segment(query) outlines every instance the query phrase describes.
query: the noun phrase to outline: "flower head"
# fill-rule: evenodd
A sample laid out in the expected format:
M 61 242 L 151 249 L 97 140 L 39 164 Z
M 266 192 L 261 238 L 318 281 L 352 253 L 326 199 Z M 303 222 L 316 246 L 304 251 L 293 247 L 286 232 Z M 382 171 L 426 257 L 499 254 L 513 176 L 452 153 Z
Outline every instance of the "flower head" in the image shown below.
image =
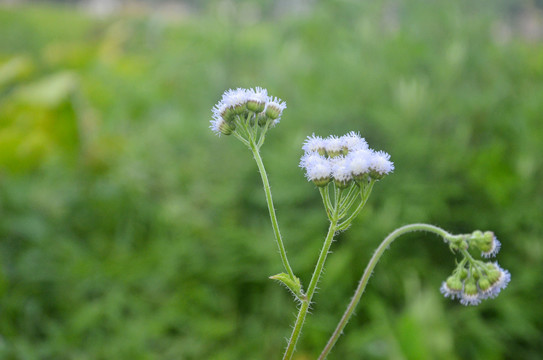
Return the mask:
M 279 123 L 283 111 L 286 107 L 286 103 L 278 98 L 269 96 L 266 89 L 258 87 L 247 89 L 239 88 L 226 90 L 223 94 L 220 101 L 212 107 L 212 113 L 211 128 L 215 133 L 228 135 L 234 132 L 239 136 L 246 138 L 250 132 L 253 139 L 258 138 L 257 133 L 261 130 L 264 134 L 270 127 Z M 238 126 L 245 131 L 235 131 Z M 253 126 L 258 123 L 258 127 Z
M 348 152 L 360 150 L 367 150 L 369 147 L 367 143 L 364 138 L 361 137 L 359 133 L 352 131 L 340 137 L 340 140 L 343 142 L 343 146 Z
M 331 166 L 330 161 L 323 156 L 318 154 L 317 152 L 308 152 L 301 157 L 300 163 L 300 167 L 304 168 L 306 172 L 306 177 L 308 181 L 312 181 L 318 186 L 324 186 L 330 181 L 330 177 L 332 170 Z
M 238 88 L 234 90 L 230 89 L 225 92 L 222 97 L 221 101 L 228 106 L 237 106 L 246 103 L 248 95 L 248 90 L 246 89 Z
M 226 135 L 230 135 L 235 129 L 235 124 L 231 123 L 229 123 L 219 116 L 216 116 L 211 122 L 210 128 L 219 136 L 222 134 Z
M 502 290 L 506 288 L 509 283 L 511 279 L 511 275 L 508 271 L 501 268 L 497 262 L 493 263 L 489 265 L 488 279 L 490 286 L 486 292 L 486 297 L 495 298 Z
M 370 170 L 371 160 L 373 157 L 373 151 L 370 149 L 359 149 L 348 153 L 346 158 L 349 162 L 349 166 L 353 177 L 357 180 L 361 180 L 368 174 Z
M 373 153 L 373 155 L 371 159 L 369 168 L 371 172 L 372 177 L 379 179 L 388 174 L 394 170 L 394 164 L 390 160 L 390 155 L 383 151 L 378 151 Z
M 442 283 L 440 290 L 442 294 L 446 297 L 453 299 L 457 298 L 461 298 L 463 288 L 463 284 L 458 274 L 454 274 L 456 275 L 449 276 L 446 281 Z
M 322 137 L 318 136 L 315 136 L 315 134 L 311 135 L 313 136 L 308 136 L 303 145 L 302 148 L 306 153 L 309 152 L 317 152 L 321 155 L 325 155 L 325 141 Z
M 374 150 L 370 149 L 365 139 L 361 137 L 359 133 L 352 131 L 340 137 L 333 135 L 323 138 L 314 134 L 307 137 L 302 148 L 306 155 L 309 153 L 317 153 L 330 161 L 332 168 L 331 175 L 338 187 L 343 188 L 349 186 L 354 179 L 359 185 L 368 180 L 370 176 L 374 179 L 380 179 L 393 170 L 394 166 L 390 159 L 390 155 L 382 151 L 375 152 Z
M 268 98 L 267 90 L 259 87 L 253 88 L 246 90 L 247 102 L 247 108 L 252 111 L 258 113 L 262 112 L 265 108 Z
M 343 141 L 339 137 L 331 135 L 325 139 L 324 140 L 325 144 L 324 144 L 326 152 L 329 157 L 335 157 L 340 155 L 343 154 Z
M 482 300 L 496 297 L 510 282 L 511 276 L 509 272 L 503 269 L 495 262 L 494 263 L 478 261 L 474 261 L 469 267 L 469 272 L 464 266 L 463 262 L 453 273 L 442 285 L 440 290 L 443 295 L 452 299 L 458 298 L 463 305 L 478 305 Z
M 352 174 L 350 166 L 348 159 L 342 156 L 331 158 L 332 166 L 332 176 L 336 184 L 340 188 L 344 188 L 350 185 L 352 178 Z
M 460 303 L 465 306 L 472 305 L 477 305 L 481 302 L 482 298 L 474 279 L 470 278 L 465 282 L 463 291 L 460 298 Z
M 270 97 L 272 96 L 268 97 L 267 102 L 265 109 L 265 115 L 274 120 L 274 125 L 278 123 L 279 123 L 282 113 L 287 106 L 286 107 L 286 102 L 285 102 L 280 99 L 276 97 Z

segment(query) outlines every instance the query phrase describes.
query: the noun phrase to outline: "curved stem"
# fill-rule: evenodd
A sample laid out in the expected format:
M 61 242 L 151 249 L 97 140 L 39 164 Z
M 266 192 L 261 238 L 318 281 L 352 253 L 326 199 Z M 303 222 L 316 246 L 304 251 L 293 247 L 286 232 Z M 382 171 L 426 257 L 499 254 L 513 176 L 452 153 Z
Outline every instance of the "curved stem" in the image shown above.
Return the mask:
M 306 295 L 306 297 L 302 302 L 294 327 L 292 334 L 284 354 L 283 360 L 289 360 L 292 358 L 296 344 L 301 333 L 301 330 L 304 323 L 307 312 L 311 303 L 312 298 L 315 292 L 317 284 L 323 269 L 325 261 L 329 251 L 336 230 L 337 218 L 337 202 L 336 205 L 326 238 L 320 253 L 318 261 L 313 273 Z
M 278 223 L 275 211 L 270 187 L 266 171 L 261 157 L 258 149 L 254 141 L 251 141 L 250 146 L 252 151 L 260 173 L 262 180 L 266 197 L 269 213 L 275 237 L 283 264 L 291 279 L 294 281 L 295 277 L 293 272 L 288 261 L 285 248 L 282 239 L 280 232 Z
M 353 297 L 331 337 L 319 357 L 319 359 L 325 359 L 337 341 L 343 330 L 353 313 L 363 294 L 370 277 L 374 269 L 384 252 L 395 239 L 404 234 L 415 231 L 425 231 L 434 233 L 446 239 L 453 236 L 441 228 L 432 225 L 424 224 L 409 224 L 401 227 L 395 230 L 386 237 L 379 246 L 368 263 L 356 289 Z

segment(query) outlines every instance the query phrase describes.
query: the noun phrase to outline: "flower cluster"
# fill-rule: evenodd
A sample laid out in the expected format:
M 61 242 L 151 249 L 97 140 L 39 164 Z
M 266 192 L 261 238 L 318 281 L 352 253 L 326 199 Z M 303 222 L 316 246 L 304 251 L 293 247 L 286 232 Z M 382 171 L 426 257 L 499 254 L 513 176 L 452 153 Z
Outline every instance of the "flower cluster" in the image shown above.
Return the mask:
M 491 257 L 495 257 L 499 251 L 501 247 L 501 243 L 496 237 L 493 232 L 489 231 L 483 232 L 479 231 L 475 231 L 468 240 L 471 245 L 475 247 L 481 251 L 481 256 L 487 258 Z
M 499 266 L 497 262 L 484 262 L 479 260 L 475 260 L 464 252 L 465 256 L 453 273 L 441 286 L 441 292 L 447 297 L 453 298 L 458 298 L 463 305 L 477 305 L 484 299 L 496 297 L 502 289 L 506 287 L 510 281 L 511 277 L 510 273 Z M 470 234 L 463 237 L 458 244 L 453 244 L 453 249 L 462 249 L 465 251 L 471 247 L 481 251 L 481 256 L 486 258 L 496 256 L 502 246 L 492 231 L 488 231 L 484 232 L 477 230 Z
M 390 159 L 390 155 L 385 152 L 370 149 L 365 139 L 354 131 L 340 137 L 332 136 L 325 138 L 313 135 L 307 138 L 302 148 L 305 152 L 300 161 L 300 167 L 305 169 L 308 181 L 313 181 L 316 185 L 321 187 L 327 185 L 332 179 L 338 188 L 347 188 L 353 181 L 360 182 L 367 181 L 370 177 L 377 180 L 383 177 L 394 170 L 394 166 Z
M 452 275 L 448 277 L 446 281 L 442 283 L 441 292 L 444 296 L 453 299 L 458 298 L 463 305 L 477 305 L 484 299 L 496 297 L 510 282 L 511 276 L 509 272 L 500 267 L 498 263 L 476 261 L 475 263 L 471 264 L 470 269 L 466 269 L 463 265 L 455 270 Z
M 248 89 L 238 88 L 234 90 L 230 89 L 224 92 L 220 101 L 212 109 L 213 115 L 210 127 L 216 134 L 230 135 L 235 131 L 238 126 L 254 126 L 257 122 L 260 127 L 265 127 L 273 126 L 279 123 L 283 111 L 286 107 L 286 103 L 280 99 L 276 97 L 269 96 L 266 89 L 258 87 Z

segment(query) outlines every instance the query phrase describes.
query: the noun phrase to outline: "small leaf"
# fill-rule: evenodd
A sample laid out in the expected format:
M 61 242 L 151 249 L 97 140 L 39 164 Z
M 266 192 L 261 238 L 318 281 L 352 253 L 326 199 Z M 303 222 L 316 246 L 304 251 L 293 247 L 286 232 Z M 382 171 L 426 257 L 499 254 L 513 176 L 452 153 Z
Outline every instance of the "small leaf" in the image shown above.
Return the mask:
M 268 277 L 271 279 L 277 280 L 279 281 L 288 287 L 296 297 L 301 298 L 302 296 L 301 283 L 298 277 L 294 277 L 294 280 L 290 278 L 291 277 L 287 274 L 285 273 L 281 273 L 273 276 Z

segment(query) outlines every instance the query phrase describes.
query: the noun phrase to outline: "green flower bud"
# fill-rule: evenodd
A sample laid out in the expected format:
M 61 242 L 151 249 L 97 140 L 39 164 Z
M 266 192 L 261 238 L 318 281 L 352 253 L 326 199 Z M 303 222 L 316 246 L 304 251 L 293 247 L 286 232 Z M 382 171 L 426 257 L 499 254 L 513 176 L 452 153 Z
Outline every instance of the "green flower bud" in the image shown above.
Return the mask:
M 325 187 L 329 183 L 331 179 L 329 178 L 324 178 L 320 179 L 315 179 L 311 181 L 317 186 L 320 187 Z
M 220 114 L 223 120 L 227 122 L 231 122 L 234 120 L 236 113 L 235 115 L 234 108 L 232 107 L 225 107 L 223 111 Z
M 265 106 L 265 102 L 261 101 L 253 100 L 248 100 L 247 105 L 247 109 L 256 113 L 260 113 L 264 110 Z
M 366 184 L 368 182 L 369 178 L 369 174 L 365 173 L 357 175 L 353 175 L 353 179 L 358 183 L 362 185 Z
M 341 189 L 345 189 L 349 187 L 351 185 L 352 181 L 352 180 L 341 181 L 341 180 L 334 179 L 334 182 L 337 187 Z
M 478 293 L 476 282 L 472 279 L 471 278 L 467 280 L 464 287 L 464 292 L 465 294 L 470 296 L 477 295 Z
M 497 269 L 492 269 L 487 273 L 487 277 L 491 284 L 493 284 L 497 282 L 500 278 L 501 276 L 501 272 Z
M 482 298 L 477 287 L 476 281 L 472 278 L 468 278 L 465 283 L 463 292 L 461 298 L 460 303 L 466 306 L 469 305 L 477 305 L 481 302 Z
M 281 116 L 282 112 L 282 108 L 278 106 L 274 103 L 269 103 L 265 111 L 266 116 L 272 119 L 277 119 Z
M 242 103 L 236 104 L 234 107 L 234 113 L 238 115 L 240 115 L 244 113 L 247 109 L 246 102 L 244 102 Z
M 449 289 L 453 291 L 461 291 L 463 287 L 462 281 L 456 276 L 452 275 L 454 276 L 449 276 L 446 281 L 446 284 Z
M 485 293 L 490 289 L 491 285 L 490 281 L 485 277 L 478 279 L 478 283 L 479 287 L 483 293 Z
M 222 122 L 219 126 L 219 130 L 222 134 L 227 135 L 231 135 L 233 131 L 234 131 L 236 127 L 234 123 Z

